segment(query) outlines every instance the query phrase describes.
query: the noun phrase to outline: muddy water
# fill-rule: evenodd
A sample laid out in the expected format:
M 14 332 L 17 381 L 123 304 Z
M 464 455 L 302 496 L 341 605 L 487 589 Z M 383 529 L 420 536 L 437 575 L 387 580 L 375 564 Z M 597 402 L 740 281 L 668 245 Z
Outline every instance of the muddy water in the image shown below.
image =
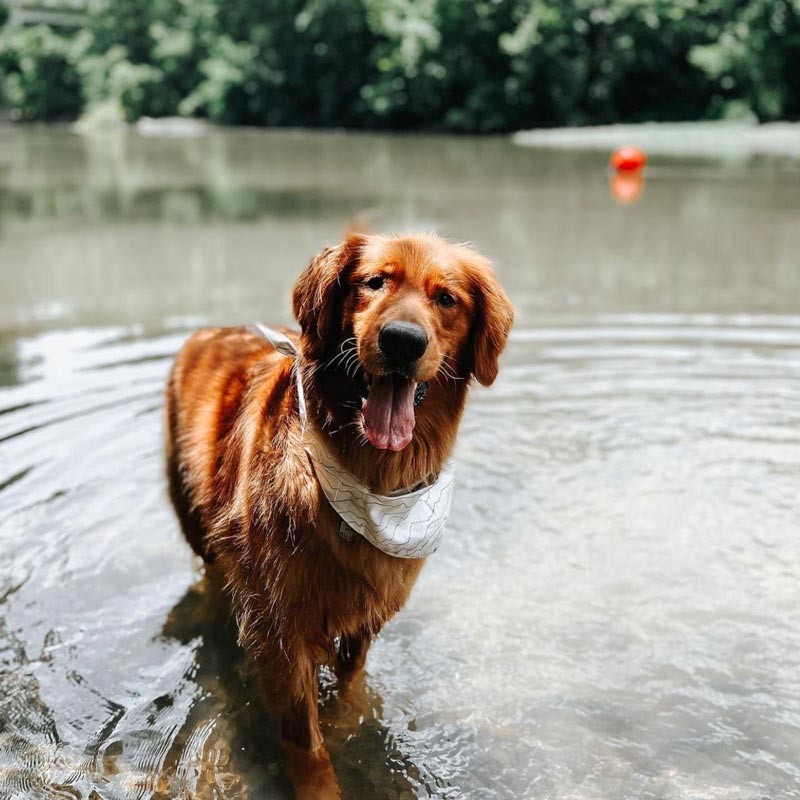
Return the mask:
M 167 503 L 161 465 L 161 391 L 171 357 L 191 327 L 208 322 L 289 321 L 289 290 L 302 265 L 358 215 L 380 230 L 431 228 L 474 242 L 492 258 L 518 310 L 517 326 L 496 387 L 474 391 L 459 441 L 457 488 L 447 541 L 427 566 L 407 608 L 388 626 L 371 651 L 364 691 L 349 705 L 325 689 L 326 731 L 346 798 L 800 798 L 800 256 L 800 169 L 794 162 L 654 159 L 639 203 L 622 208 L 610 197 L 602 155 L 522 149 L 503 139 L 408 138 L 335 134 L 215 132 L 192 138 L 77 137 L 63 130 L 0 130 L 0 798 L 287 798 L 275 730 L 260 712 L 229 625 L 216 613 Z

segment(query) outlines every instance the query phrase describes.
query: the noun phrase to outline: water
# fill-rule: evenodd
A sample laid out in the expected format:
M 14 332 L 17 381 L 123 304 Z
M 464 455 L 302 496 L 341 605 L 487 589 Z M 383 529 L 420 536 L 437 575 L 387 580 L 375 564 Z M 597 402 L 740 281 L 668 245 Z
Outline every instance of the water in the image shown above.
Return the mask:
M 290 321 L 288 295 L 299 269 L 357 215 L 381 231 L 433 227 L 456 239 L 469 239 L 493 259 L 519 315 L 496 387 L 474 390 L 459 440 L 457 486 L 448 539 L 428 564 L 405 610 L 387 627 L 371 651 L 364 694 L 349 705 L 325 689 L 325 729 L 346 800 L 357 798 L 800 798 L 800 510 L 797 503 L 800 451 L 800 167 L 792 161 L 654 159 L 640 203 L 622 208 L 610 198 L 602 155 L 522 149 L 506 140 L 219 131 L 188 139 L 110 135 L 89 140 L 55 128 L 0 131 L 0 798 L 285 798 L 288 794 L 275 729 L 261 714 L 230 627 L 216 611 L 168 504 L 162 474 L 162 388 L 172 356 L 191 327 L 209 322 Z

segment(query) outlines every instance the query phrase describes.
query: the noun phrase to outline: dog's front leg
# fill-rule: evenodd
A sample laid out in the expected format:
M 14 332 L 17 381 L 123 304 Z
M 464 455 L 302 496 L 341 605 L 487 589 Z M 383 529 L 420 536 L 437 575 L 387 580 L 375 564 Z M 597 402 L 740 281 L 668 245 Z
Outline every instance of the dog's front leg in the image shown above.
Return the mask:
M 358 634 L 350 636 L 342 636 L 336 658 L 334 669 L 341 687 L 345 690 L 353 679 L 364 667 L 371 640 L 367 634 Z
M 293 685 L 292 698 L 288 707 L 281 716 L 281 733 L 288 773 L 294 788 L 296 800 L 340 800 L 340 793 L 329 755 L 325 747 L 318 717 L 318 693 L 316 669 L 310 664 L 296 668 L 291 681 Z

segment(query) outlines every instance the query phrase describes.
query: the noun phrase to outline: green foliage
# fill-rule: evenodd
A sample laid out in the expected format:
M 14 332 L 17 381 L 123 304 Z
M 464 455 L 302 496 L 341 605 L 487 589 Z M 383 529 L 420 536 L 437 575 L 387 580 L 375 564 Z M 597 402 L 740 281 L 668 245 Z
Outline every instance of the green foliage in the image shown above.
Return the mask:
M 80 64 L 79 70 L 82 78 L 86 108 L 89 113 L 97 113 L 99 109 L 108 109 L 112 118 L 137 119 L 148 110 L 147 105 L 148 97 L 156 91 L 163 76 L 161 70 L 146 64 L 137 64 L 130 61 L 126 49 L 120 45 L 112 45 L 103 55 L 89 53 Z
M 800 118 L 800 0 L 419 0 L 109 0 L 93 6 L 85 30 L 72 34 L 43 27 L 11 30 L 7 24 L 0 36 L 0 74 L 5 105 L 21 119 L 58 119 L 103 109 L 120 119 L 181 114 L 232 124 L 373 127 L 491 132 L 523 127 L 647 120 L 700 119 L 753 114 L 762 119 Z
M 489 131 L 507 128 L 513 112 L 507 107 L 504 83 L 509 71 L 509 59 L 500 46 L 500 36 L 512 26 L 513 2 L 485 0 L 461 3 L 444 0 L 370 0 L 369 16 L 371 28 L 379 39 L 373 55 L 379 76 L 364 88 L 363 93 L 373 113 L 391 126 L 425 126 L 467 131 Z
M 261 0 L 258 4 L 248 0 L 227 0 L 220 7 L 218 20 L 223 33 L 251 47 L 252 58 L 243 73 L 240 85 L 231 95 L 231 105 L 222 121 L 272 125 L 342 125 L 353 126 L 370 123 L 359 93 L 369 73 L 369 54 L 375 42 L 367 26 L 362 0 Z M 237 68 L 241 66 L 234 58 L 230 66 Z
M 545 124 L 552 118 L 574 123 L 702 118 L 713 94 L 713 85 L 696 65 L 687 60 L 691 45 L 703 40 L 714 27 L 708 13 L 696 0 L 621 0 L 612 4 L 588 0 L 578 0 L 566 6 L 554 0 L 533 0 L 513 31 L 501 39 L 501 46 L 511 57 L 512 89 L 536 124 Z
M 128 119 L 135 119 L 141 116 L 164 116 L 177 114 L 180 103 L 195 90 L 202 78 L 199 65 L 206 56 L 216 34 L 214 19 L 217 9 L 217 0 L 108 0 L 91 18 L 89 28 L 93 36 L 92 53 L 109 63 L 104 67 L 96 63 L 91 71 L 95 74 L 107 73 L 107 79 L 99 97 L 94 91 L 86 92 L 89 105 L 108 96 L 121 101 Z
M 234 42 L 228 35 L 222 35 L 212 45 L 208 56 L 200 64 L 202 79 L 195 90 L 180 102 L 178 110 L 181 114 L 189 116 L 201 113 L 218 122 L 239 122 L 247 119 L 249 95 L 252 95 L 254 64 L 257 53 L 257 47 L 249 42 Z
M 709 78 L 718 84 L 730 104 L 746 104 L 760 119 L 800 118 L 800 2 L 796 0 L 751 0 L 736 4 L 735 11 L 726 17 L 717 40 L 704 46 L 693 47 L 689 55 L 690 60 L 703 70 Z
M 77 65 L 83 56 L 86 40 L 82 37 L 68 38 L 58 34 L 45 25 L 10 31 L 7 27 L 0 34 L 0 73 L 3 85 L 4 104 L 12 110 L 12 116 L 22 120 L 35 120 L 39 119 L 58 120 L 75 118 L 82 108 L 81 83 Z

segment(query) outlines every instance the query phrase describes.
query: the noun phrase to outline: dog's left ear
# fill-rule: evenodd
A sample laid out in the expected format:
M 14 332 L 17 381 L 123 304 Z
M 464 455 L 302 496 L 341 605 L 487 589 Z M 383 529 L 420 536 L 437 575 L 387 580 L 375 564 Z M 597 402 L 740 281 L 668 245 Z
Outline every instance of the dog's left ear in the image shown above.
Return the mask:
M 478 257 L 473 260 L 469 268 L 476 307 L 476 318 L 473 326 L 472 341 L 472 355 L 470 370 L 482 386 L 490 386 L 496 379 L 499 367 L 499 357 L 505 347 L 514 319 L 513 307 L 497 280 L 490 263 L 487 259 Z
M 357 263 L 367 237 L 360 235 L 352 235 L 339 245 L 327 248 L 314 258 L 298 279 L 293 292 L 293 313 L 301 328 L 303 351 L 307 357 L 317 360 L 323 358 L 327 349 L 333 344 L 338 344 L 336 325 L 337 309 L 346 290 L 347 274 Z

